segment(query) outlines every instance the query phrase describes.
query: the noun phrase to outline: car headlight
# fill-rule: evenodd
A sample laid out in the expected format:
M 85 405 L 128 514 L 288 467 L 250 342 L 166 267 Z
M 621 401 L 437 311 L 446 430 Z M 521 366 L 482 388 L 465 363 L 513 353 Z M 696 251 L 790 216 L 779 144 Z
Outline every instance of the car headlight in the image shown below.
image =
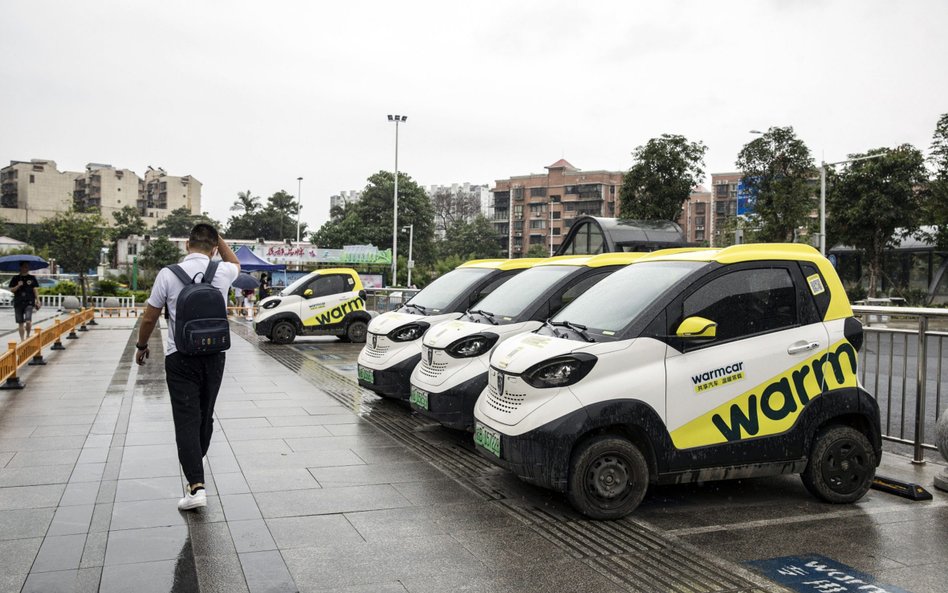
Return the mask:
M 528 369 L 522 376 L 525 382 L 536 388 L 547 388 L 568 386 L 576 383 L 590 372 L 597 361 L 597 357 L 584 353 L 577 353 L 559 357 L 542 362 Z
M 280 299 L 274 299 L 276 300 L 269 301 L 263 304 L 262 307 L 264 309 L 270 309 L 274 308 L 280 304 Z
M 395 342 L 407 342 L 416 340 L 424 335 L 424 334 L 430 326 L 426 323 L 411 323 L 391 331 L 387 336 L 390 339 Z
M 446 348 L 446 352 L 451 356 L 455 358 L 467 358 L 479 356 L 489 351 L 496 343 L 499 338 L 498 334 L 486 333 L 468 336 L 460 339 L 452 343 Z

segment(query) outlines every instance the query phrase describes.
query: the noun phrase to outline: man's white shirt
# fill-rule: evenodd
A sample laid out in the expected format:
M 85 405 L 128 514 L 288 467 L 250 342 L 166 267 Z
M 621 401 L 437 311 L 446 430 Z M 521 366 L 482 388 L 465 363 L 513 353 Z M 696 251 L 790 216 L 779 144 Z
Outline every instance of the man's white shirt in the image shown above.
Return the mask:
M 164 268 L 157 275 L 151 294 L 147 300 L 147 304 L 159 309 L 167 305 L 169 315 L 165 354 L 169 355 L 177 351 L 174 340 L 174 325 L 176 313 L 176 303 L 178 295 L 184 286 L 179 278 L 170 269 Z M 220 290 L 226 303 L 229 289 L 239 273 L 239 267 L 232 263 L 220 261 L 211 285 Z M 188 276 L 200 281 L 209 264 L 208 256 L 196 253 L 188 254 L 179 264 Z

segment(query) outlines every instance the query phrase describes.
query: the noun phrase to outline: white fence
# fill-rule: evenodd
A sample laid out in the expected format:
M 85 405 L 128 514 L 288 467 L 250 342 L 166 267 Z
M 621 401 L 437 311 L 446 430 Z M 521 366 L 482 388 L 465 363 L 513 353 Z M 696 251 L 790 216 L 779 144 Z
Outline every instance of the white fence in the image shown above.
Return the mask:
M 127 308 L 135 307 L 136 305 L 134 296 L 87 296 L 87 301 L 89 305 L 96 308 L 100 308 L 108 306 Z M 63 300 L 68 296 L 60 295 L 40 295 L 40 302 L 43 307 L 62 308 Z M 74 298 L 81 300 L 81 295 Z

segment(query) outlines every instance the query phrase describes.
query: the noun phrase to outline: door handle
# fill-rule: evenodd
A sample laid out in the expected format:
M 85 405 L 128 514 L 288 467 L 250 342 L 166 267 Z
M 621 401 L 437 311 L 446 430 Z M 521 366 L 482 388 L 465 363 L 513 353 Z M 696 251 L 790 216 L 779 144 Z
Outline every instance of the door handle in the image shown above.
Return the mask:
M 787 352 L 792 355 L 810 351 L 818 349 L 820 345 L 819 342 L 814 341 L 812 342 L 798 342 L 788 347 Z

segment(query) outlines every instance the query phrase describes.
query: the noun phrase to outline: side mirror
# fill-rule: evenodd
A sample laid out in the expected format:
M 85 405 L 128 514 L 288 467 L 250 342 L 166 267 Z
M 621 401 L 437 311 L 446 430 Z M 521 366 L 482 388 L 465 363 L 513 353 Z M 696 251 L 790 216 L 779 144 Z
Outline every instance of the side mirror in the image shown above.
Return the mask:
M 708 319 L 701 317 L 694 316 L 684 319 L 676 331 L 676 337 L 680 339 L 692 341 L 708 341 L 713 340 L 716 336 L 716 331 L 717 323 Z
M 304 298 L 308 298 L 313 296 L 313 290 L 311 289 L 306 289 L 303 294 Z
M 358 294 L 359 298 L 363 300 L 364 302 L 367 297 L 367 294 L 365 290 L 360 290 Z

